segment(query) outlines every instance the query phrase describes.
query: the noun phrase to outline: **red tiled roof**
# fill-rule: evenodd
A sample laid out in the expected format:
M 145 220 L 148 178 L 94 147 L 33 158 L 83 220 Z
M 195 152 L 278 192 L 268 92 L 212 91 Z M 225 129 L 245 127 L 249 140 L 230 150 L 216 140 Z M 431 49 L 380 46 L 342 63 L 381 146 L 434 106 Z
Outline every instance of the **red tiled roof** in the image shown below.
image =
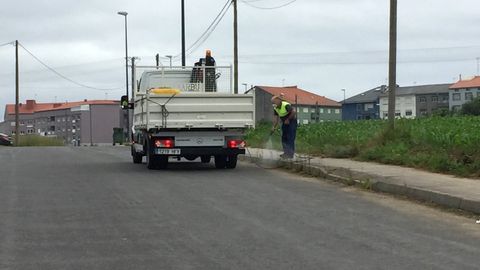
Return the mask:
M 475 88 L 480 87 L 480 76 L 475 76 L 474 78 L 465 80 L 461 80 L 451 86 L 450 89 L 454 89 L 471 88 Z
M 299 88 L 296 86 L 281 87 L 261 86 L 257 86 L 257 87 L 273 95 L 279 96 L 283 94 L 283 98 L 290 103 L 295 104 L 295 100 L 297 97 L 297 103 L 301 105 L 316 105 L 318 102 L 318 105 L 323 106 L 337 107 L 341 107 L 341 104 L 333 100 L 327 98 L 307 91 Z
M 119 104 L 119 101 L 111 100 L 87 100 L 74 102 L 56 103 L 38 103 L 34 100 L 27 100 L 25 104 L 21 104 L 19 108 L 20 114 L 32 114 L 38 112 L 69 109 L 75 107 L 83 105 L 114 105 Z M 15 104 L 6 104 L 6 114 L 15 114 Z

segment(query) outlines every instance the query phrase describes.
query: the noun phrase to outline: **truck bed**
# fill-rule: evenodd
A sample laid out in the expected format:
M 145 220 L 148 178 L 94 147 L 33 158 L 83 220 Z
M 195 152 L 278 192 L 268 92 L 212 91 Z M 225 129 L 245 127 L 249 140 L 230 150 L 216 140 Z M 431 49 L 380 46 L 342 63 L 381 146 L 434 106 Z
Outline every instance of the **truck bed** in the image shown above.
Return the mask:
M 151 94 L 140 95 L 135 98 L 134 123 L 135 129 L 146 129 L 148 130 L 157 128 L 164 129 L 190 129 L 237 128 L 242 129 L 254 126 L 254 118 L 255 104 L 254 95 L 250 94 L 240 95 L 221 93 L 189 92 L 182 92 L 174 96 L 170 95 L 157 95 Z

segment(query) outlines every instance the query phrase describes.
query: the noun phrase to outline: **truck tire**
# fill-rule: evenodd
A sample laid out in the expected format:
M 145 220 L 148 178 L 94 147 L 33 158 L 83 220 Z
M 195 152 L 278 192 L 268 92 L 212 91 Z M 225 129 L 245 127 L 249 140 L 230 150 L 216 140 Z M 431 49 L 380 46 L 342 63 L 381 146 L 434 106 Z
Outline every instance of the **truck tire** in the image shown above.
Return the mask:
M 140 164 L 142 163 L 143 155 L 139 154 L 134 151 L 132 154 L 133 162 L 135 164 Z
M 235 155 L 231 155 L 233 156 L 227 156 L 226 164 L 226 168 L 228 169 L 232 169 L 236 168 L 238 158 L 237 157 L 239 156 Z
M 218 155 L 220 156 L 215 156 L 215 167 L 218 169 L 224 169 L 226 166 L 227 161 L 227 157 L 223 155 Z
M 147 168 L 151 170 L 153 170 L 157 169 L 157 162 L 156 157 L 149 152 L 148 151 L 146 160 L 147 166 Z
M 210 163 L 211 161 L 211 156 L 201 156 L 201 162 L 204 163 Z

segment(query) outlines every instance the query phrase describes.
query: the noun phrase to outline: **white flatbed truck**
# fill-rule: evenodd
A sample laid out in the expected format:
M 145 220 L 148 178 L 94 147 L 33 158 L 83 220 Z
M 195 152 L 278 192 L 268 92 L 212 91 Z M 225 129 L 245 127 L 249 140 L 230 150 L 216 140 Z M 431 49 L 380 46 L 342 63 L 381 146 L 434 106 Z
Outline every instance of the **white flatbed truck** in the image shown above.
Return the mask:
M 214 67 L 198 66 L 194 67 L 134 67 L 134 74 L 143 71 L 139 82 L 134 86 L 132 142 L 131 152 L 134 163 L 141 163 L 145 155 L 148 169 L 163 169 L 167 167 L 170 159 L 186 159 L 192 161 L 200 158 L 201 162 L 208 163 L 214 158 L 215 167 L 219 169 L 227 168 L 231 169 L 236 168 L 238 155 L 245 154 L 245 143 L 243 138 L 246 130 L 254 127 L 255 111 L 255 102 L 253 94 L 232 94 L 231 67 Z

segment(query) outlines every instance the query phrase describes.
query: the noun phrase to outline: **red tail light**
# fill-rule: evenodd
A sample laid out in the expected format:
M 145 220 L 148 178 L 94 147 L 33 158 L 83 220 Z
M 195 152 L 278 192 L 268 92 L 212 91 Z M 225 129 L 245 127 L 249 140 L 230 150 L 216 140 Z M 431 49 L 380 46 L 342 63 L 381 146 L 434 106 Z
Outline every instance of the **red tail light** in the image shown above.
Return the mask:
M 155 147 L 160 148 L 172 148 L 174 144 L 172 139 L 157 139 L 154 141 Z
M 228 148 L 237 148 L 241 149 L 245 148 L 246 144 L 243 140 L 228 140 L 227 145 Z

